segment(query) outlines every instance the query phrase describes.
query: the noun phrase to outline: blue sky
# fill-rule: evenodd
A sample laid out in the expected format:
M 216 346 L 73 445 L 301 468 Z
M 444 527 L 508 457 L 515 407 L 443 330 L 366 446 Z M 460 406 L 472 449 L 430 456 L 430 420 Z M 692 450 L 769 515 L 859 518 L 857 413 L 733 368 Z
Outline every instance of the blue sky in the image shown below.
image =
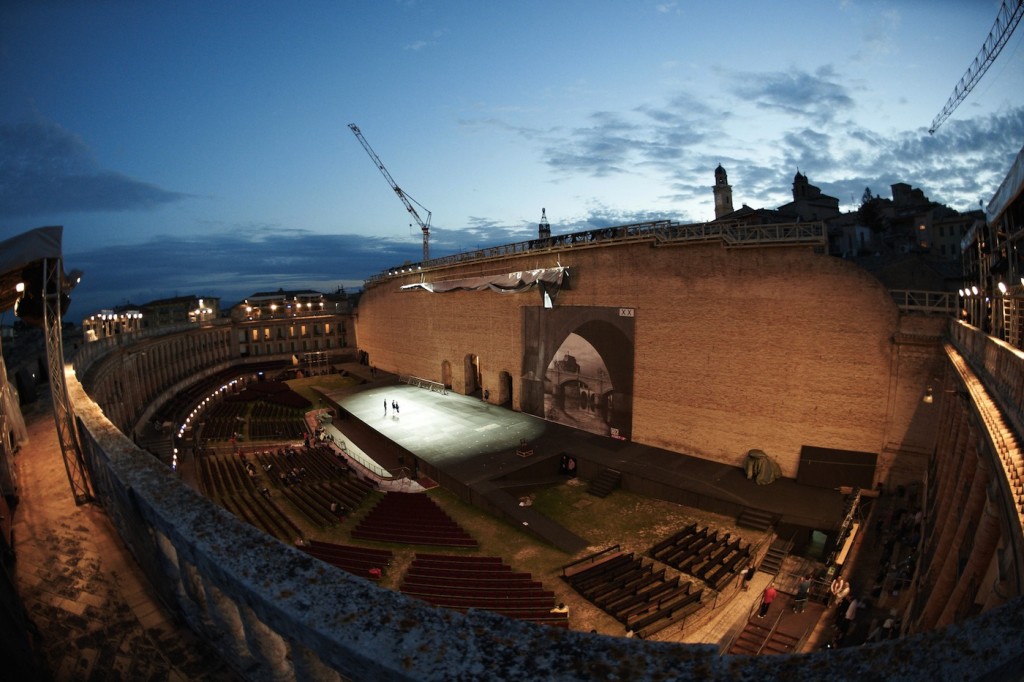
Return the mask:
M 43 225 L 63 224 L 66 267 L 87 273 L 72 299 L 71 320 L 113 305 L 177 295 L 221 296 L 226 306 L 255 291 L 275 288 L 356 289 L 368 275 L 421 256 L 421 234 L 347 126 L 356 122 L 402 189 L 432 211 L 431 252 L 434 256 L 532 237 L 544 206 L 555 234 L 658 217 L 697 222 L 713 218 L 713 170 L 720 163 L 727 169 L 736 205 L 772 208 L 791 200 L 791 180 L 798 169 L 850 211 L 867 187 L 886 198 L 893 182 L 909 182 L 932 199 L 964 211 L 988 202 L 1024 142 L 1024 28 L 1017 31 L 980 84 L 933 136 L 928 128 L 986 39 L 1001 6 L 996 0 L 746 2 L 542 1 L 208 2 L 6 1 L 0 13 L 0 239 Z

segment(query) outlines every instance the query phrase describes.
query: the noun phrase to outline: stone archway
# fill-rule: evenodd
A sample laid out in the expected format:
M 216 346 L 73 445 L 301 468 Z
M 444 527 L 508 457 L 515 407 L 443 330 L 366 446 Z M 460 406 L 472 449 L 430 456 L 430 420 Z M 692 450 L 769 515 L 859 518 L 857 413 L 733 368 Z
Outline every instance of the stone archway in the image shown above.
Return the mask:
M 497 404 L 511 408 L 513 403 L 513 383 L 511 373 L 502 370 L 499 374 L 497 392 Z
M 465 395 L 481 395 L 481 374 L 479 358 L 476 354 L 467 354 L 465 357 L 464 369 L 465 377 L 464 376 Z
M 451 364 L 447 359 L 441 362 L 441 382 L 447 390 L 452 388 L 452 371 Z

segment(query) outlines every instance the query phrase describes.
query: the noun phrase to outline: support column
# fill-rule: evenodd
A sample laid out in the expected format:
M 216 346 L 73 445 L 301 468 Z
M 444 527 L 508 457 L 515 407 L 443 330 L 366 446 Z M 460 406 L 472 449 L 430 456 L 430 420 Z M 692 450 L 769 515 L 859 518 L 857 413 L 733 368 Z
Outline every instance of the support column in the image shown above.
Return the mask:
M 973 580 L 975 591 L 979 582 L 984 573 L 984 567 L 990 559 L 993 547 L 985 547 L 978 542 L 983 539 L 981 535 L 988 498 L 987 493 L 991 470 L 987 458 L 983 452 L 978 459 L 978 464 L 968 501 L 964 506 L 962 518 L 960 524 L 964 529 L 973 529 L 973 537 L 967 537 L 962 530 L 957 546 L 957 557 L 959 562 L 960 548 L 965 545 L 970 547 L 970 554 L 966 563 L 958 578 L 958 582 L 947 600 L 946 605 L 938 619 L 936 626 L 943 627 L 955 621 L 959 606 Z

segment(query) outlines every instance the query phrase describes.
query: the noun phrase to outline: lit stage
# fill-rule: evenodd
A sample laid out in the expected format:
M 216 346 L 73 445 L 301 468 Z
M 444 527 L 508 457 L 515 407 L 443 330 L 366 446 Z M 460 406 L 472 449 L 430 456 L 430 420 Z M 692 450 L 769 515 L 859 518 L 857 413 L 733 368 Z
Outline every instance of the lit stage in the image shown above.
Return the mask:
M 536 417 L 491 405 L 478 399 L 451 392 L 443 394 L 404 384 L 398 384 L 368 389 L 337 401 L 342 409 L 385 438 L 432 465 L 446 470 L 490 454 L 506 452 L 517 449 L 521 439 L 532 441 L 541 437 L 546 431 L 548 423 Z M 398 413 L 392 407 L 392 401 L 398 402 Z M 388 468 L 388 462 L 379 461 L 381 465 Z
M 747 508 L 768 512 L 777 520 L 779 532 L 806 534 L 814 529 L 831 535 L 843 518 L 844 496 L 836 490 L 800 484 L 785 477 L 765 486 L 747 479 L 742 467 L 601 436 L 497 406 L 453 392 L 444 394 L 405 384 L 375 385 L 342 394 L 325 393 L 326 398 L 341 409 L 335 425 L 347 440 L 397 477 L 427 475 L 464 496 L 471 490 L 473 501 L 517 524 L 524 523 L 554 545 L 573 552 L 587 542 L 555 526 L 528 507 L 519 507 L 516 494 L 506 492 L 557 483 L 564 478 L 560 472 L 561 453 L 576 457 L 580 478 L 590 480 L 609 467 L 623 473 L 623 489 L 734 517 Z M 521 440 L 527 441 L 536 454 L 525 458 L 517 455 Z M 398 415 L 392 410 L 391 401 L 398 401 Z

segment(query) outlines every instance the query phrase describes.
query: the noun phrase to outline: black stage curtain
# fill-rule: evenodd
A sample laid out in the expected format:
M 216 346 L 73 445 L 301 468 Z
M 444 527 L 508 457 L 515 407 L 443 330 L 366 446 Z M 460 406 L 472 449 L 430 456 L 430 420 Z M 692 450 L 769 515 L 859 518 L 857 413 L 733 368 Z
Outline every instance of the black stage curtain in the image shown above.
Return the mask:
M 871 490 L 878 455 L 873 453 L 826 448 L 804 445 L 801 449 L 801 455 L 797 478 L 797 483 L 832 489 L 842 486 L 858 487 Z

